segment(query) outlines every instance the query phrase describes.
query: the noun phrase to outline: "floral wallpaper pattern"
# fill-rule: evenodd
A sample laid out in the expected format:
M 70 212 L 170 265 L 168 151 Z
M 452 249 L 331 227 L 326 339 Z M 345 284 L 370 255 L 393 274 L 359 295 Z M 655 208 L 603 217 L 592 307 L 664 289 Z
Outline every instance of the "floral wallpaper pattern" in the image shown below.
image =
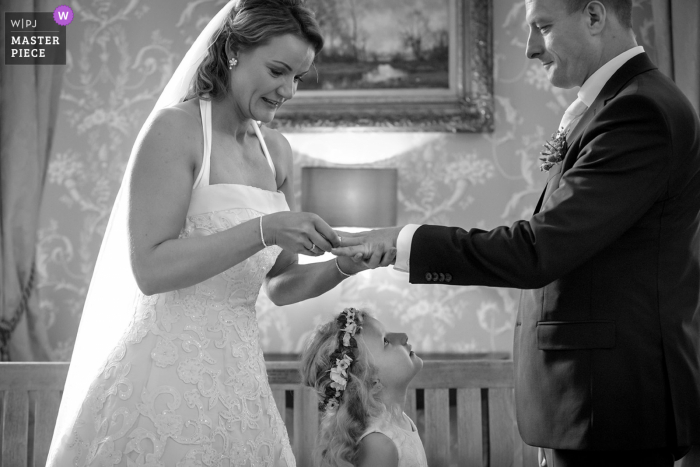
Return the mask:
M 126 1 L 76 0 L 69 3 L 76 15 L 68 30 L 68 55 L 57 128 L 42 209 L 38 251 L 39 292 L 41 309 L 45 314 L 54 360 L 69 360 L 93 266 L 134 139 L 155 100 L 194 38 L 225 2 L 221 0 Z M 398 224 L 427 223 L 488 229 L 530 217 L 545 181 L 537 160 L 542 144 L 556 127 L 565 108 L 575 97 L 575 91 L 551 87 L 539 63 L 524 57 L 528 31 L 524 20 L 525 10 L 523 0 L 494 0 L 494 60 L 496 123 L 493 134 L 392 134 L 386 133 L 288 134 L 295 153 L 297 199 L 300 193 L 300 167 L 356 165 L 399 169 Z M 321 297 L 286 307 L 275 307 L 262 293 L 258 305 L 261 339 L 266 352 L 283 353 L 298 352 L 314 326 L 326 320 L 346 306 L 367 307 L 390 329 L 406 331 L 418 352 L 510 352 L 519 290 L 437 285 L 409 286 L 406 275 L 388 268 L 359 274 Z M 638 41 L 655 60 L 651 0 L 634 0 L 634 20 Z

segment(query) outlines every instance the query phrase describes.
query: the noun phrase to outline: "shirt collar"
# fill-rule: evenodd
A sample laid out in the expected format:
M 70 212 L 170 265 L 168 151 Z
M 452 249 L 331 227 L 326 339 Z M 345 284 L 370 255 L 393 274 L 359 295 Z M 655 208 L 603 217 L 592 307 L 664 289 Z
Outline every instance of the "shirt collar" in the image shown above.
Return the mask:
M 582 101 L 589 107 L 591 106 L 607 82 L 617 70 L 623 66 L 628 60 L 637 55 L 644 52 L 643 46 L 636 46 L 620 54 L 606 63 L 601 67 L 586 80 L 578 92 L 578 98 Z

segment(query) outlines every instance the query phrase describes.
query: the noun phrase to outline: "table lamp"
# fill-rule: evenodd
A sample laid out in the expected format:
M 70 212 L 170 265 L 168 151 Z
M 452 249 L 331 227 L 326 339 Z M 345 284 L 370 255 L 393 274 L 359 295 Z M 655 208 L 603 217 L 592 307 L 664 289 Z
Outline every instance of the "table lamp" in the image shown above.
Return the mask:
M 397 221 L 397 194 L 398 176 L 396 168 L 340 168 L 318 167 L 302 167 L 301 174 L 302 189 L 301 196 L 301 211 L 312 212 L 318 215 L 334 228 L 374 228 L 395 226 Z

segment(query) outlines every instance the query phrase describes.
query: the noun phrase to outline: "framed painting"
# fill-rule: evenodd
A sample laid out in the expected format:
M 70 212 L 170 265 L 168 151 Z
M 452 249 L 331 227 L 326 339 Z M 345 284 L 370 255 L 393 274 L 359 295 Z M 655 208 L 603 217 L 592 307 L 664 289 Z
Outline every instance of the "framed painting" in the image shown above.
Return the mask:
M 327 131 L 340 129 L 362 131 L 416 131 L 493 132 L 492 0 L 310 0 L 306 3 L 315 11 L 325 38 L 324 48 L 315 61 L 315 66 L 299 85 L 295 98 L 280 108 L 271 126 L 284 131 Z

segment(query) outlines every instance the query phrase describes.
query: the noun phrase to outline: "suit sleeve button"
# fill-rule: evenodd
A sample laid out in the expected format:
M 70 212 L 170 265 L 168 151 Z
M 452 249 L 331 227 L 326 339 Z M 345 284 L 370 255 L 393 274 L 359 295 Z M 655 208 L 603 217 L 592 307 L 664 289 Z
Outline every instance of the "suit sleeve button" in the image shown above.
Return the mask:
M 425 276 L 426 280 L 427 281 L 431 281 L 432 279 L 432 274 L 429 272 L 427 272 Z
M 451 283 L 452 278 L 451 274 L 447 273 L 445 275 L 445 281 L 449 283 L 450 281 Z
M 445 275 L 444 273 L 440 273 L 439 276 L 439 282 L 444 282 L 445 280 Z
M 433 272 L 432 278 L 433 282 L 437 282 L 438 281 L 438 277 L 439 277 L 437 272 Z

